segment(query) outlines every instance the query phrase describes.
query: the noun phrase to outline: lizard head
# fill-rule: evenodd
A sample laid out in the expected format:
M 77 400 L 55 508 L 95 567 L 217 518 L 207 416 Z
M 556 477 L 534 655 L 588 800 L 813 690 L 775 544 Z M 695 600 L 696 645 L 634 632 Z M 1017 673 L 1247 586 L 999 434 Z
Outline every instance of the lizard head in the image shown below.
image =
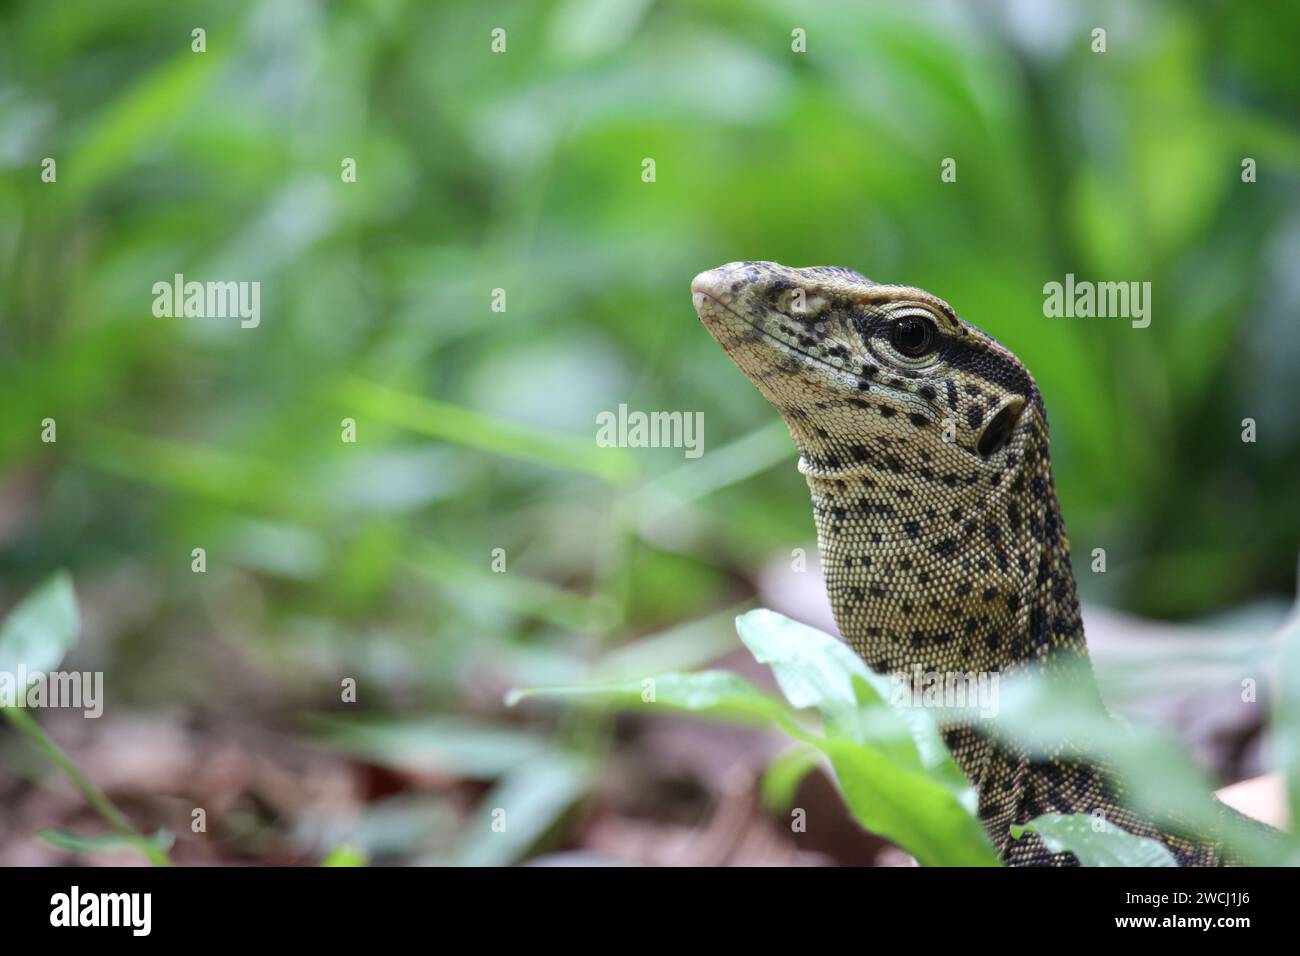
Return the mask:
M 916 471 L 954 492 L 1012 472 L 1025 456 L 1024 444 L 1033 433 L 1031 417 L 1043 413 L 1035 382 L 1016 356 L 987 334 L 959 319 L 948 303 L 918 288 L 875 283 L 853 270 L 837 267 L 793 268 L 770 262 L 735 262 L 697 275 L 691 285 L 694 306 L 707 329 L 785 420 L 802 455 L 801 471 L 830 478 L 842 473 Z
M 810 486 L 830 598 L 841 630 L 873 669 L 898 673 L 919 664 L 934 670 L 1002 668 L 1037 652 L 1053 633 L 1074 633 L 1078 617 L 1068 556 L 1051 474 L 1045 414 L 1036 384 L 1019 359 L 989 335 L 960 319 L 946 302 L 916 287 L 879 284 L 845 268 L 791 268 L 768 262 L 739 262 L 702 273 L 691 282 L 694 306 L 707 329 L 784 419 L 800 452 L 799 466 Z M 1061 599 L 1053 604 L 1040 594 L 1044 588 Z

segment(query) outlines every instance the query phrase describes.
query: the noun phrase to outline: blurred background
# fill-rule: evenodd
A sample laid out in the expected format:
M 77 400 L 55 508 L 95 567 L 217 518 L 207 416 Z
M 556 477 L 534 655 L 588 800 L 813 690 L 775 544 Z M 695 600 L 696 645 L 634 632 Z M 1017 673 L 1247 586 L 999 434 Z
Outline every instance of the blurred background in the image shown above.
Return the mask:
M 791 834 L 785 810 L 764 802 L 764 770 L 783 744 L 762 730 L 502 700 L 511 687 L 577 683 L 713 665 L 763 679 L 733 633 L 736 612 L 763 604 L 829 629 L 807 493 L 783 425 L 697 322 L 687 288 L 694 273 L 738 258 L 852 267 L 879 281 L 922 285 L 1013 348 L 1036 375 L 1052 419 L 1055 469 L 1100 673 L 1116 709 L 1173 726 L 1223 782 L 1266 769 L 1272 636 L 1294 595 L 1300 523 L 1300 427 L 1294 377 L 1300 358 L 1300 75 L 1293 66 L 1300 8 L 1211 2 L 749 3 L 634 0 L 431 4 L 400 0 L 162 3 L 6 2 L 0 19 L 0 612 L 61 567 L 73 575 L 85 626 L 63 668 L 105 672 L 105 716 L 41 712 L 43 727 L 142 830 L 172 829 L 177 863 L 315 863 L 344 846 L 377 863 L 891 863 L 900 855 L 855 827 L 820 770 L 798 787 L 810 830 Z M 127 861 L 38 842 L 42 828 L 102 829 L 79 795 L 6 726 L 0 730 L 0 864 Z M 1043 318 L 1043 284 L 1078 279 L 1152 282 L 1152 322 Z M 185 278 L 261 282 L 261 324 L 153 315 L 153 283 Z M 619 407 L 705 413 L 704 452 L 597 447 L 595 417 Z M 1259 703 L 1241 704 L 1242 679 L 1259 682 Z M 1107 549 L 1107 573 L 1089 571 L 1095 547 Z M 207 832 L 190 832 L 194 807 L 206 809 Z M 490 827 L 499 807 L 510 808 L 507 833 Z M 940 181 L 943 159 L 956 159 L 956 182 Z M 1092 53 L 1094 27 L 1106 29 L 1106 53 Z

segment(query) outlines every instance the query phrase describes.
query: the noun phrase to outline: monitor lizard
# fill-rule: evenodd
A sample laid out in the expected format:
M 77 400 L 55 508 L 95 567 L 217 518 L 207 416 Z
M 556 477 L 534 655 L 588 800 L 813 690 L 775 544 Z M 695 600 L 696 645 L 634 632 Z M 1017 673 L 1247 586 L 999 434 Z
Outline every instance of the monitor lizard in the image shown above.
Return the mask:
M 1052 475 L 1047 417 L 1036 381 L 1016 356 L 991 336 L 960 318 L 945 301 L 916 287 L 880 284 L 843 267 L 790 268 L 773 262 L 735 262 L 700 274 L 691 282 L 693 305 L 708 331 L 783 418 L 800 454 L 798 467 L 810 489 L 826 583 L 837 626 L 851 647 L 879 674 L 1009 672 L 1074 664 L 1089 701 L 1104 708 L 1092 676 L 1069 549 Z M 1010 865 L 1074 865 L 1074 854 L 1051 854 L 1033 832 L 1014 840 L 1009 829 L 1044 813 L 1102 813 L 1111 824 L 1164 842 L 1181 865 L 1212 866 L 1226 862 L 1222 843 L 1166 833 L 1123 804 L 1121 786 L 1107 769 L 1081 760 L 1035 759 L 966 720 L 940 725 L 951 754 L 978 793 L 978 814 L 1001 860 Z

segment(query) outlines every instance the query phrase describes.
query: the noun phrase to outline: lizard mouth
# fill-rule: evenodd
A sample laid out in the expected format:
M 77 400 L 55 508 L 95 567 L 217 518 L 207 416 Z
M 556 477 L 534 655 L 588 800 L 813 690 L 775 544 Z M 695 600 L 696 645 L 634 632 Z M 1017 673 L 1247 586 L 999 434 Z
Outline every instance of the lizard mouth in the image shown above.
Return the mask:
M 714 336 L 718 338 L 713 329 L 714 322 L 705 313 L 710 304 L 728 315 L 737 322 L 771 345 L 787 352 L 796 354 L 811 363 L 821 367 L 831 373 L 842 375 L 853 375 L 851 371 L 834 365 L 775 336 L 762 327 L 739 313 L 709 291 L 699 288 L 702 278 L 698 275 L 692 284 L 692 301 L 697 315 Z M 727 343 L 719 339 L 720 344 L 731 354 L 731 348 Z
M 721 312 L 775 349 L 798 357 L 834 377 L 856 378 L 854 371 L 832 364 L 774 335 L 741 314 L 711 293 L 699 288 L 700 276 L 692 285 L 692 298 L 695 309 L 702 322 L 733 360 L 740 364 L 733 351 L 734 345 L 718 335 L 714 327 L 717 323 L 717 318 L 706 314 L 710 307 Z M 892 388 L 878 381 L 872 381 L 871 390 L 888 393 L 901 403 L 920 407 L 920 400 L 910 392 Z M 964 449 L 969 454 L 974 454 L 968 449 Z

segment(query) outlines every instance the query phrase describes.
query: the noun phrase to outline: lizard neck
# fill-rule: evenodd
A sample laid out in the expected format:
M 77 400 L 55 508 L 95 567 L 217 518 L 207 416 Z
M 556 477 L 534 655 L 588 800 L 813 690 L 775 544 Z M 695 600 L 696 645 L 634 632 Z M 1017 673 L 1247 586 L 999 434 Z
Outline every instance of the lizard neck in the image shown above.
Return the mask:
M 872 668 L 883 673 L 913 672 L 918 665 L 925 671 L 1005 671 L 1058 652 L 1087 655 L 1075 582 L 1051 470 L 1045 421 L 1039 421 L 1013 468 L 989 480 L 971 468 L 957 448 L 913 462 L 829 470 L 817 450 L 805 450 L 800 465 L 809 485 L 830 600 L 841 633 Z
M 914 468 L 876 467 L 830 470 L 816 451 L 805 451 L 800 463 L 811 491 L 828 592 L 840 632 L 872 669 L 914 683 L 918 675 L 982 679 L 1072 656 L 1071 663 L 1089 665 L 1076 585 L 1050 465 L 1046 424 L 1040 413 L 1039 424 L 1025 443 L 1019 469 L 991 488 L 970 482 L 971 494 L 961 494 L 962 481 L 942 481 L 953 462 L 931 461 Z M 993 846 L 1011 864 L 1064 864 L 1074 860 L 1069 854 L 1053 855 L 1037 839 L 1011 840 L 1009 826 L 1045 813 L 1097 813 L 1134 834 L 1163 840 L 1184 865 L 1210 865 L 1220 860 L 1220 848 L 1165 835 L 1118 800 L 1107 768 L 1082 762 L 1034 760 L 1017 748 L 999 743 L 962 710 L 947 718 L 942 708 L 936 715 L 950 754 L 979 794 L 979 813 Z M 1073 670 L 1079 679 L 1088 681 L 1097 706 L 1105 710 L 1088 665 Z
M 1013 468 L 994 481 L 975 474 L 960 450 L 933 449 L 928 458 L 898 465 L 869 463 L 850 469 L 827 469 L 825 453 L 806 448 L 800 464 L 810 489 L 830 601 L 842 635 L 873 670 L 914 682 L 918 675 L 988 679 L 1063 654 L 1087 658 L 1077 592 L 1051 470 L 1046 423 L 1040 415 Z M 969 728 L 943 723 L 944 733 L 963 737 L 951 751 L 964 773 L 976 785 L 1007 756 L 989 743 L 968 738 Z

